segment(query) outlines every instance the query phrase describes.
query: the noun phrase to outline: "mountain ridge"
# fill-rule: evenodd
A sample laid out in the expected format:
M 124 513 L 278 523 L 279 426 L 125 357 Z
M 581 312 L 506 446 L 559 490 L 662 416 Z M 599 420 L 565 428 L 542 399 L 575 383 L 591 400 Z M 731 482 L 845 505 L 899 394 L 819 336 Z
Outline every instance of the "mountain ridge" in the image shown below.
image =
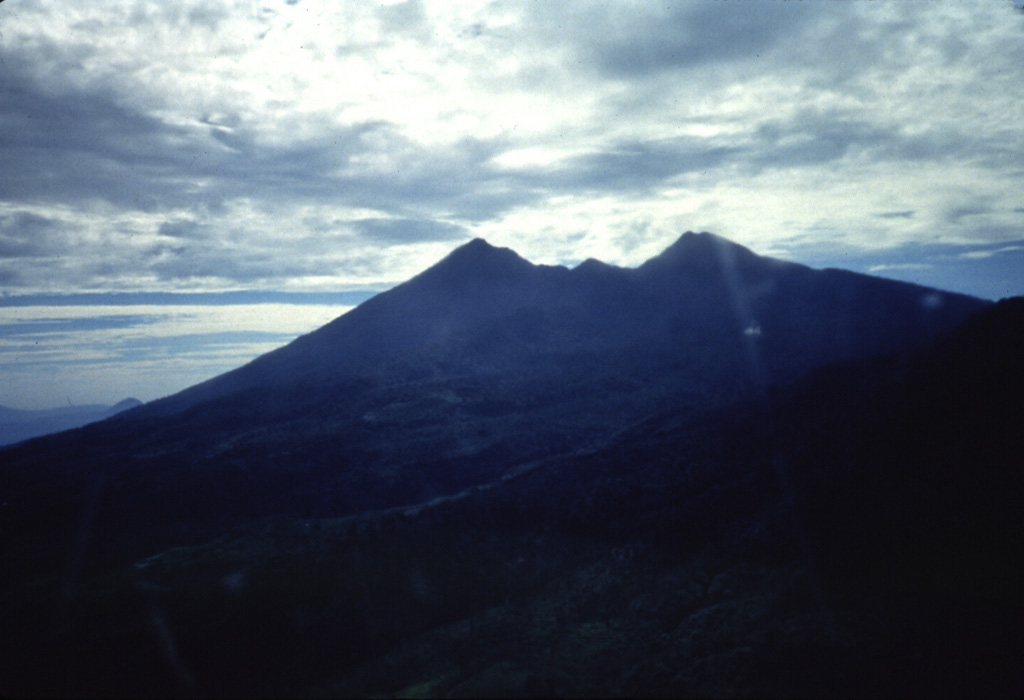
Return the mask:
M 196 543 L 168 547 L 150 533 L 146 551 L 96 563 L 108 529 L 100 519 L 95 543 L 72 529 L 77 547 L 68 566 L 67 539 L 37 528 L 12 529 L 31 554 L 5 557 L 4 587 L 0 616 L 14 645 L 0 660 L 0 682 L 11 696 L 148 696 L 239 697 L 263 694 L 306 697 L 463 696 L 1018 697 L 1024 682 L 1019 663 L 1024 637 L 1021 631 L 1020 475 L 1013 458 L 1019 438 L 1012 406 L 1024 388 L 1019 356 L 1024 348 L 1024 298 L 985 307 L 921 351 L 829 365 L 759 399 L 694 413 L 683 396 L 592 450 L 562 453 L 498 480 L 414 507 L 371 511 L 344 517 L 290 513 L 205 531 Z M 77 522 L 144 494 L 94 470 L 91 489 L 74 505 Z M 203 471 L 186 498 L 169 503 L 174 518 L 192 520 L 218 474 L 214 464 L 177 463 L 175 479 Z M 3 526 L 26 524 L 18 490 L 4 489 Z M 235 455 L 252 463 L 235 489 L 253 489 L 262 478 L 252 453 Z M 295 482 L 309 453 L 296 453 L 276 466 Z M 45 576 L 32 576 L 32 566 L 53 548 L 57 565 Z M 131 516 L 124 527 L 145 531 L 151 522 Z M 162 653 L 171 634 L 177 655 Z M 461 405 L 441 395 L 438 407 Z M 46 517 L 61 511 L 48 502 Z
M 737 260 L 747 261 L 764 258 L 746 247 L 712 233 L 687 231 L 659 254 L 641 264 L 637 269 L 642 270 L 646 268 L 682 263 L 691 266 L 705 266 L 717 264 L 732 264 Z
M 0 458 L 0 481 L 15 472 L 53 474 L 53 483 L 85 488 L 84 475 L 102 472 L 128 494 L 149 478 L 153 485 L 114 518 L 157 519 L 165 504 L 190 497 L 203 479 L 204 502 L 190 505 L 197 520 L 225 518 L 224 498 L 238 518 L 277 512 L 342 513 L 415 504 L 498 478 L 519 464 L 590 446 L 622 427 L 683 399 L 696 410 L 763 392 L 832 361 L 919 348 L 989 302 L 862 275 L 818 270 L 766 258 L 711 234 L 686 233 L 656 260 L 632 269 L 593 263 L 580 270 L 531 264 L 513 252 L 474 239 L 412 279 L 374 297 L 322 327 L 235 370 L 71 434 L 58 434 L 6 452 Z M 924 303 L 936 295 L 942 304 Z
M 620 429 L 674 405 L 698 413 L 783 386 L 817 367 L 853 358 L 911 351 L 929 342 L 990 302 L 851 273 L 823 271 L 763 258 L 706 235 L 691 234 L 672 250 L 684 263 L 644 269 L 590 266 L 582 271 L 533 264 L 482 241 L 469 243 L 411 280 L 374 297 L 317 330 L 226 374 L 70 433 L 48 436 L 0 451 L 0 488 L 20 494 L 5 513 L 25 512 L 21 527 L 48 530 L 77 527 L 73 516 L 100 482 L 107 494 L 94 547 L 115 559 L 195 537 L 195 533 L 271 515 L 339 516 L 424 503 L 502 478 L 526 464 L 593 447 Z M 475 274 L 491 265 L 503 274 Z M 937 294 L 943 304 L 924 303 Z
M 537 265 L 480 240 L 460 247 L 435 266 L 316 330 L 223 376 L 95 424 L 0 450 L 0 529 L 15 535 L 0 539 L 0 621 L 17 647 L 0 661 L 0 691 L 14 695 L 377 696 L 436 695 L 839 695 L 854 687 L 882 697 L 921 687 L 945 691 L 961 666 L 974 674 L 957 689 L 990 676 L 1007 688 L 1020 633 L 1010 629 L 1020 586 L 1004 585 L 1003 565 L 1019 558 L 1018 471 L 1002 453 L 1017 442 L 1013 417 L 986 397 L 988 388 L 1011 401 L 1020 393 L 1020 302 L 998 304 L 874 277 L 771 260 L 707 234 L 688 234 L 659 258 L 632 269 L 587 262 L 574 269 Z M 963 614 L 946 630 L 950 601 L 977 605 Z M 968 647 L 990 630 L 1009 640 Z M 917 686 L 936 660 L 947 671 Z M 181 656 L 160 654 L 171 633 Z M 961 560 L 980 569 L 964 576 Z
M 268 381 L 315 384 L 366 375 L 366 366 L 391 363 L 397 355 L 420 352 L 444 353 L 465 340 L 470 328 L 492 319 L 498 336 L 511 326 L 527 336 L 566 322 L 563 335 L 575 334 L 575 342 L 583 343 L 587 334 L 620 335 L 619 345 L 661 333 L 665 306 L 690 303 L 689 319 L 676 314 L 676 327 L 707 325 L 710 314 L 733 317 L 728 333 L 741 332 L 756 320 L 770 333 L 772 329 L 753 317 L 765 313 L 760 307 L 782 287 L 829 286 L 828 277 L 843 285 L 845 297 L 901 294 L 900 313 L 912 315 L 915 305 L 936 295 L 957 308 L 950 314 L 959 318 L 989 302 L 962 295 L 864 275 L 813 269 L 799 264 L 766 258 L 714 234 L 686 232 L 663 252 L 635 268 L 622 268 L 598 261 L 570 268 L 532 264 L 510 249 L 493 246 L 479 237 L 457 248 L 434 265 L 405 282 L 374 297 L 322 327 L 236 370 L 154 403 L 173 411 L 222 393 Z M 784 316 L 777 303 L 769 315 Z M 897 349 L 879 346 L 875 352 Z M 797 325 L 790 317 L 783 326 Z M 839 304 L 835 293 L 828 303 Z M 936 330 L 922 327 L 930 337 Z

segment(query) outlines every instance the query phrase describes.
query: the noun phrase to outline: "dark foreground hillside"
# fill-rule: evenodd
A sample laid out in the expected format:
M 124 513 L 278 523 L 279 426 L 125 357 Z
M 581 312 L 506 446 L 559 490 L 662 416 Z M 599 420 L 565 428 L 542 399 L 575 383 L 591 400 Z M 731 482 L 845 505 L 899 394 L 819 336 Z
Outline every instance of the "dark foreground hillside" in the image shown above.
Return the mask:
M 1024 300 L 1015 298 L 983 310 L 927 351 L 825 367 L 792 387 L 768 388 L 757 398 L 699 413 L 686 399 L 576 455 L 540 456 L 511 475 L 423 505 L 334 517 L 270 517 L 239 521 L 214 541 L 168 549 L 130 563 L 84 568 L 74 545 L 66 554 L 67 572 L 7 575 L 1 614 L 6 648 L 0 663 L 3 692 L 14 695 L 137 696 L 598 696 L 1019 697 L 1024 687 L 1022 520 L 1018 430 L 1024 383 Z

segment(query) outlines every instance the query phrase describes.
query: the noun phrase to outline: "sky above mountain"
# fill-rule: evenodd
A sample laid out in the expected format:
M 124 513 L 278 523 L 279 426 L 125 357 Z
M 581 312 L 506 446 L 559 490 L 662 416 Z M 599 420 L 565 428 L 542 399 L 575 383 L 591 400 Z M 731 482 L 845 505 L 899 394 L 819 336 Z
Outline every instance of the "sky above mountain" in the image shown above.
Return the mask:
M 417 273 L 474 236 L 512 248 L 533 262 L 572 265 L 588 257 L 633 266 L 666 248 L 685 230 L 710 230 L 763 254 L 899 278 L 991 298 L 1024 293 L 1024 207 L 1019 190 L 1024 164 L 1024 123 L 1016 116 L 1024 99 L 1024 14 L 1019 3 L 787 2 L 588 3 L 223 1 L 61 3 L 44 0 L 13 0 L 0 4 L 0 370 L 9 378 L 0 402 L 35 408 L 72 395 L 84 403 L 155 397 L 229 367 L 335 316 L 359 300 L 335 295 L 320 309 L 306 294 L 334 295 L 382 290 Z M 222 292 L 280 294 L 283 309 L 243 294 L 225 305 Z M 182 366 L 171 381 L 155 360 L 163 352 Z M 150 296 L 177 292 L 194 295 L 163 307 Z M 119 390 L 117 380 L 128 375 L 140 385 Z M 111 312 L 109 292 L 122 294 Z

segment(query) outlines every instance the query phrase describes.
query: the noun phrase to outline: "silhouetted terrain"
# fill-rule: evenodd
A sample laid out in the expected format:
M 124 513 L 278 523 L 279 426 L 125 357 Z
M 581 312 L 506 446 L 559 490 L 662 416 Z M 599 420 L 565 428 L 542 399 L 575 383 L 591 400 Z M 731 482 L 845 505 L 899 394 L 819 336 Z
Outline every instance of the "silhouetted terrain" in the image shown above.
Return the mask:
M 112 406 L 97 405 L 71 406 L 40 410 L 23 410 L 0 406 L 0 446 L 11 444 L 35 437 L 68 430 L 101 420 L 142 404 L 136 399 L 128 398 Z
M 4 478 L 32 480 L 31 496 L 17 499 L 18 510 L 34 520 L 31 530 L 62 527 L 70 538 L 94 488 L 104 495 L 94 519 L 96 556 L 135 557 L 151 552 L 158 531 L 168 546 L 235 521 L 275 514 L 330 516 L 422 502 L 492 480 L 524 463 L 586 448 L 669 404 L 700 410 L 791 380 L 824 362 L 920 346 L 986 304 L 981 300 L 836 270 L 818 270 L 764 258 L 714 235 L 687 233 L 659 256 L 636 269 L 620 269 L 593 261 L 572 269 L 531 265 L 511 251 L 474 240 L 414 279 L 370 300 L 331 323 L 239 369 L 81 432 L 36 442 L 4 454 Z
M 17 643 L 0 667 L 12 694 L 102 695 L 711 695 L 1016 695 L 1021 689 L 1021 481 L 1012 443 L 1019 412 L 1024 301 L 987 302 L 860 275 L 770 260 L 709 234 L 686 234 L 663 254 L 634 270 L 589 261 L 573 270 L 532 265 L 510 252 L 474 240 L 419 276 L 246 367 L 97 425 L 0 451 L 4 569 L 0 625 Z

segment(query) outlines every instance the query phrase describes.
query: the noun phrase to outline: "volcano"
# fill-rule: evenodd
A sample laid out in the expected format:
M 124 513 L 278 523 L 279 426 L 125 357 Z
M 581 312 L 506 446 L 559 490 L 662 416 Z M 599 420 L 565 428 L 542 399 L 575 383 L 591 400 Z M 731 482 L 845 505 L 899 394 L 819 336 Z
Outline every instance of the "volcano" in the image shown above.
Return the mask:
M 712 234 L 688 232 L 656 257 L 633 269 L 589 259 L 575 268 L 531 264 L 511 250 L 473 239 L 425 271 L 306 335 L 226 374 L 83 428 L 28 441 L 0 451 L 1 514 L 3 570 L 3 624 L 26 643 L 0 667 L 15 695 L 318 694 L 554 694 L 729 694 L 728 677 L 744 678 L 750 695 L 941 690 L 945 682 L 843 685 L 843 667 L 869 674 L 896 664 L 948 658 L 936 642 L 916 656 L 905 651 L 947 601 L 1014 600 L 1011 588 L 944 578 L 943 594 L 914 598 L 945 550 L 996 573 L 1011 555 L 995 533 L 1021 530 L 1010 505 L 1019 486 L 991 446 L 1009 444 L 1010 422 L 996 420 L 978 392 L 1014 387 L 1013 331 L 1020 308 L 886 279 L 772 259 Z M 525 637 L 564 651 L 558 668 L 515 647 Z M 957 618 L 965 639 L 993 631 L 998 614 L 985 607 L 976 623 Z M 976 446 L 982 478 L 968 486 L 950 459 L 967 460 Z M 795 668 L 813 657 L 807 686 L 791 686 L 772 669 Z M 1005 380 L 954 381 L 972 374 L 972 351 Z M 921 545 L 944 512 L 957 513 L 934 547 Z M 692 674 L 647 667 L 626 647 Z M 116 683 L 102 669 L 123 666 L 135 670 Z M 977 669 L 1003 673 L 999 659 L 975 660 Z M 483 638 L 507 658 L 480 657 Z M 407 686 L 388 686 L 395 668 L 402 668 Z M 1018 649 L 1016 637 L 1000 627 L 1006 650 Z M 181 658 L 165 656 L 174 629 Z M 888 580 L 881 572 L 911 561 Z
M 111 520 L 112 543 L 148 524 L 171 537 L 216 523 L 280 514 L 322 516 L 417 504 L 497 479 L 527 463 L 591 447 L 670 404 L 698 410 L 765 393 L 827 363 L 920 348 L 989 303 L 978 299 L 839 270 L 818 270 L 761 256 L 713 234 L 687 232 L 661 254 L 633 270 L 590 261 L 573 269 L 531 264 L 512 251 L 474 239 L 412 279 L 374 297 L 326 325 L 235 370 L 83 430 L 28 443 L 3 454 L 3 478 L 36 482 L 30 502 L 80 501 L 97 478 L 124 501 L 100 516 Z

